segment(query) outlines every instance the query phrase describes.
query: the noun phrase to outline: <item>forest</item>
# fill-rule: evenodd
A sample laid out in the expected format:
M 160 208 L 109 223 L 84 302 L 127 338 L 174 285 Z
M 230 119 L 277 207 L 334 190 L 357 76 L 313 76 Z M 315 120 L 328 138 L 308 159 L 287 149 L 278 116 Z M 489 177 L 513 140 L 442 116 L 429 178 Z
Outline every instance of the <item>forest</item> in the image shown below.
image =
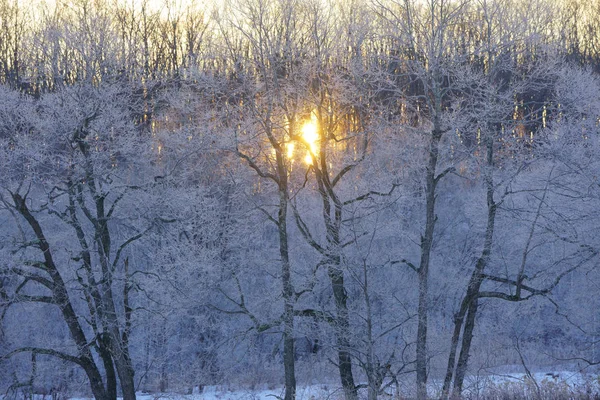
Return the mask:
M 216 386 L 236 389 L 277 388 L 281 400 L 301 399 L 306 385 L 327 385 L 330 399 L 597 399 L 600 394 L 600 157 L 600 0 L 205 0 L 64 0 L 48 1 L 0 0 L 0 398 L 28 400 L 82 398 L 135 400 L 142 393 L 192 394 Z M 579 374 L 577 386 L 560 380 L 561 370 Z M 516 384 L 497 384 L 495 376 L 522 375 Z

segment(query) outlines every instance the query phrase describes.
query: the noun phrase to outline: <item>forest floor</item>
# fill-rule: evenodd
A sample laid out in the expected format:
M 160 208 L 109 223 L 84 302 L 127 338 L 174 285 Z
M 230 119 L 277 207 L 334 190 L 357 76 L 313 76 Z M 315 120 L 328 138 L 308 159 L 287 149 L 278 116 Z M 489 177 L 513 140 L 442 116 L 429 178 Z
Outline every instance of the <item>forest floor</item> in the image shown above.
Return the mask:
M 464 394 L 466 399 L 589 399 L 600 399 L 600 375 L 593 373 L 586 373 L 554 370 L 533 372 L 530 377 L 524 373 L 500 373 L 471 376 L 466 380 Z M 138 393 L 137 400 L 157 400 L 161 399 L 184 400 L 275 400 L 283 398 L 284 392 L 283 387 L 271 388 L 237 388 L 222 386 L 207 386 L 201 389 L 195 388 L 191 394 L 162 394 Z M 297 400 L 343 400 L 343 393 L 339 385 L 325 384 L 298 385 Z M 387 391 L 390 396 L 380 396 L 381 400 L 394 399 L 412 399 L 409 381 L 398 385 L 391 385 Z M 432 380 L 429 394 L 434 398 L 439 398 L 440 389 L 437 381 Z M 366 390 L 359 396 L 366 399 Z M 89 400 L 87 399 L 71 399 L 75 400 Z
M 464 398 L 475 400 L 580 400 L 587 399 L 600 400 L 600 374 L 589 372 L 576 372 L 565 370 L 539 370 L 530 374 L 518 372 L 514 373 L 498 371 L 469 376 L 465 381 Z M 284 388 L 257 385 L 251 388 L 243 388 L 231 386 L 206 386 L 202 388 L 195 387 L 189 394 L 173 393 L 155 393 L 137 392 L 137 400 L 273 400 L 282 399 L 284 395 Z M 343 393 L 339 384 L 326 384 L 299 385 L 297 391 L 297 400 L 343 400 Z M 382 400 L 406 400 L 414 398 L 414 388 L 411 380 L 387 386 L 386 395 L 378 396 Z M 429 395 L 433 398 L 439 398 L 442 381 L 430 380 Z M 33 400 L 55 400 L 56 396 L 35 394 L 26 398 Z M 59 396 L 60 399 L 79 400 L 91 400 L 83 397 L 67 397 Z M 361 390 L 359 398 L 366 399 L 367 395 L 366 390 Z M 0 395 L 0 400 L 13 398 Z

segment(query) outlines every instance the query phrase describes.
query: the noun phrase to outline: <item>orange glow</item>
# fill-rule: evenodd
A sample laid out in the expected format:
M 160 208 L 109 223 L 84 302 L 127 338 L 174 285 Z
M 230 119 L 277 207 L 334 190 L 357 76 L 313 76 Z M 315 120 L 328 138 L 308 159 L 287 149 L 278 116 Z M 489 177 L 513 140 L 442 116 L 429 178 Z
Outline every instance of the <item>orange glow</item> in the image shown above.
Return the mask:
M 288 159 L 292 159 L 294 152 L 294 148 L 295 146 L 293 142 L 290 142 L 286 144 L 287 154 Z
M 304 160 L 307 164 L 312 165 L 313 157 L 316 156 L 318 150 L 319 134 L 318 130 L 319 130 L 317 117 L 315 113 L 313 112 L 310 120 L 305 122 L 301 128 L 302 138 L 307 146 L 308 150 Z

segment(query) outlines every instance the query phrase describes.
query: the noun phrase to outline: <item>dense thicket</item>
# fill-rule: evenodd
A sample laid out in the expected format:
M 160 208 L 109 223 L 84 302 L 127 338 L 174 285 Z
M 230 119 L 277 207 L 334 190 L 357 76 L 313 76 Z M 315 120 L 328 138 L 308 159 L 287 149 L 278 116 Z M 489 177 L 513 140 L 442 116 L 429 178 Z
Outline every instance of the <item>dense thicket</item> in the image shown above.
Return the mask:
M 203 385 L 283 385 L 285 400 L 295 399 L 298 384 L 329 382 L 340 387 L 346 400 L 392 393 L 399 396 L 458 398 L 466 390 L 480 390 L 479 376 L 503 370 L 546 368 L 587 368 L 600 362 L 596 348 L 600 237 L 599 124 L 600 110 L 600 1 L 439 0 L 239 0 L 211 6 L 193 1 L 182 7 L 168 1 L 161 5 L 104 0 L 73 0 L 28 6 L 16 1 L 0 0 L 0 387 L 12 396 L 41 391 L 68 394 L 90 394 L 99 399 L 135 399 L 135 390 L 180 391 Z

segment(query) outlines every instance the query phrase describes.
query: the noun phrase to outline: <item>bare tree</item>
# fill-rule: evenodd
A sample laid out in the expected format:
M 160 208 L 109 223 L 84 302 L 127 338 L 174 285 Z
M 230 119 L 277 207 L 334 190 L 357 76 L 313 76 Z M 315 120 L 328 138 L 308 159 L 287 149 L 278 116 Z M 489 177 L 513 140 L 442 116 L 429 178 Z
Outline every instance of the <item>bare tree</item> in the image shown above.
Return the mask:
M 559 116 L 549 105 L 553 102 L 562 103 L 560 98 L 548 98 L 542 112 L 537 111 L 541 106 L 524 104 L 522 108 L 535 110 L 532 115 L 521 114 L 516 118 L 514 112 L 514 96 L 529 97 L 525 93 L 545 91 L 554 92 L 548 88 L 561 83 L 560 68 L 553 58 L 531 68 L 529 74 L 523 79 L 516 78 L 516 65 L 506 62 L 510 57 L 502 56 L 502 51 L 510 51 L 511 44 L 501 35 L 494 37 L 492 33 L 507 32 L 495 25 L 507 19 L 496 17 L 503 9 L 499 3 L 483 2 L 482 7 L 483 19 L 487 37 L 484 54 L 486 58 L 483 79 L 487 88 L 495 88 L 490 92 L 482 91 L 483 98 L 477 100 L 480 106 L 487 103 L 492 107 L 481 107 L 475 113 L 478 124 L 476 129 L 483 145 L 485 157 L 482 175 L 486 193 L 487 219 L 482 250 L 477 259 L 464 296 L 458 311 L 454 317 L 454 328 L 448 361 L 448 366 L 442 391 L 444 397 L 450 396 L 450 386 L 453 380 L 453 396 L 461 397 L 479 304 L 485 298 L 497 298 L 513 302 L 519 302 L 538 296 L 549 296 L 563 278 L 596 257 L 597 251 L 587 243 L 580 243 L 580 248 L 567 245 L 570 239 L 554 237 L 553 228 L 545 231 L 542 227 L 552 219 L 546 212 L 553 213 L 552 198 L 568 194 L 563 177 L 570 174 L 556 170 L 556 159 L 535 151 L 535 161 L 516 163 L 506 162 L 504 153 L 509 143 L 503 133 L 507 130 L 514 132 L 518 142 L 521 138 L 518 132 L 525 119 L 529 120 L 529 125 L 538 118 L 536 125 L 532 129 L 524 143 L 544 143 L 549 132 L 544 130 L 558 122 L 549 120 Z M 524 249 L 515 264 L 519 266 L 515 276 L 501 276 L 484 271 L 496 262 L 491 250 L 503 247 L 495 242 L 494 237 L 497 226 L 498 213 L 515 213 L 514 205 L 522 193 L 530 193 L 532 208 L 527 212 L 532 215 L 528 220 L 529 225 L 524 240 Z M 564 248 L 567 256 L 545 261 L 559 267 L 544 285 L 525 284 L 525 281 L 540 273 L 528 270 L 537 249 L 545 247 L 547 242 Z M 511 286 L 510 293 L 481 289 L 486 282 Z M 547 166 L 538 168 L 546 174 L 539 183 L 534 174 L 525 171 L 537 164 Z M 514 158 L 522 160 L 527 157 L 522 146 L 517 146 Z M 595 100 L 587 96 L 586 100 L 589 107 L 594 108 Z M 556 184 L 564 188 L 559 195 L 553 188 Z M 569 117 L 578 120 L 583 114 L 577 112 Z M 461 334 L 460 353 L 457 360 L 456 354 Z M 594 79 L 588 79 L 587 83 L 593 83 Z M 485 120 L 485 126 L 478 125 Z
M 416 343 L 416 369 L 417 397 L 424 400 L 427 396 L 427 368 L 428 352 L 427 347 L 429 303 L 429 287 L 430 263 L 435 234 L 437 189 L 440 182 L 454 168 L 450 165 L 441 171 L 440 160 L 444 159 L 440 151 L 440 144 L 445 133 L 458 127 L 452 125 L 452 99 L 458 89 L 454 81 L 461 73 L 462 58 L 454 50 L 458 49 L 459 38 L 454 36 L 452 28 L 468 7 L 468 1 L 429 1 L 424 4 L 408 1 L 396 1 L 389 3 L 377 2 L 378 12 L 386 24 L 382 34 L 390 38 L 392 44 L 388 56 L 388 71 L 392 85 L 388 90 L 395 91 L 399 100 L 405 102 L 408 113 L 415 112 L 415 127 L 423 131 L 427 138 L 423 191 L 425 216 L 420 242 L 420 257 L 417 263 L 406 261 L 405 263 L 417 273 L 419 285 L 418 316 L 418 325 Z
M 3 146 L 4 156 L 14 173 L 3 178 L 2 205 L 14 217 L 20 244 L 12 261 L 4 272 L 15 280 L 12 293 L 3 305 L 5 309 L 26 302 L 37 302 L 58 307 L 75 346 L 74 354 L 56 349 L 30 346 L 17 348 L 5 357 L 24 352 L 54 356 L 81 366 L 87 374 L 94 397 L 113 400 L 117 395 L 117 376 L 124 398 L 135 399 L 134 371 L 129 351 L 133 307 L 131 296 L 133 286 L 127 252 L 153 225 L 152 221 L 128 226 L 128 216 L 120 215 L 122 205 L 143 194 L 142 187 L 125 172 L 135 164 L 131 151 L 139 153 L 140 142 L 130 137 L 135 131 L 125 106 L 126 92 L 115 86 L 92 87 L 81 86 L 45 96 L 37 106 L 40 111 L 36 116 L 31 103 L 26 121 L 31 123 L 11 126 L 14 132 L 3 140 L 10 146 Z M 57 223 L 75 246 L 66 250 L 52 238 Z M 36 142 L 32 142 L 33 135 L 39 135 Z
M 260 180 L 276 186 L 278 198 L 274 216 L 267 208 L 260 207 L 269 221 L 275 224 L 277 228 L 279 254 L 281 265 L 281 279 L 283 302 L 283 312 L 276 322 L 256 326 L 259 332 L 283 324 L 283 361 L 285 377 L 285 400 L 293 400 L 296 395 L 295 355 L 294 336 L 294 306 L 297 299 L 292 278 L 292 264 L 290 259 L 288 217 L 289 204 L 292 187 L 290 183 L 292 166 L 290 154 L 293 150 L 291 142 L 298 129 L 298 118 L 301 108 L 296 87 L 302 54 L 302 37 L 305 33 L 295 2 L 279 1 L 275 3 L 259 0 L 243 4 L 235 4 L 233 14 L 240 14 L 229 21 L 223 21 L 222 28 L 227 54 L 230 58 L 234 74 L 231 78 L 235 95 L 228 94 L 229 116 L 233 118 L 227 122 L 234 136 L 234 151 L 257 175 Z M 242 301 L 236 305 L 255 320 Z

